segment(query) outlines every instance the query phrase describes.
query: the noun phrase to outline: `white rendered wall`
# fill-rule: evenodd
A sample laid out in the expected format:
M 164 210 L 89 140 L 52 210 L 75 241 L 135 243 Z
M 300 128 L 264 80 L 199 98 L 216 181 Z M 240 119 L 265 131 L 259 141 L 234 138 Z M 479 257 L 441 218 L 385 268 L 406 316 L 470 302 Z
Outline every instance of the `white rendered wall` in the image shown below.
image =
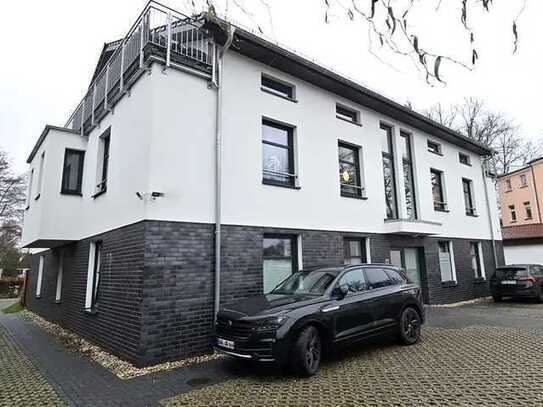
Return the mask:
M 479 157 L 441 140 L 433 139 L 442 145 L 443 157 L 427 152 L 427 134 L 356 105 L 346 100 L 233 53 L 228 53 L 224 64 L 223 139 L 223 223 L 229 224 L 378 233 L 385 232 L 385 209 L 379 122 L 392 125 L 397 143 L 400 129 L 412 134 L 417 206 L 420 221 L 441 222 L 440 236 L 475 239 L 491 239 Z M 32 202 L 25 216 L 23 245 L 37 238 L 47 239 L 60 238 L 77 240 L 144 219 L 214 223 L 215 186 L 215 119 L 216 91 L 208 88 L 207 79 L 172 69 L 162 74 L 162 67 L 155 64 L 150 75 L 144 74 L 134 86 L 130 96 L 125 96 L 90 135 L 88 142 L 70 134 L 50 134 L 31 164 L 37 167 L 41 149 L 52 150 L 46 152 L 46 191 L 38 203 Z M 301 189 L 295 190 L 262 184 L 262 164 L 261 123 L 263 116 L 295 126 L 297 172 Z M 361 166 L 368 200 L 340 197 L 337 149 L 338 139 L 362 146 Z M 79 143 L 86 148 L 83 197 L 59 195 L 64 149 L 69 143 Z M 111 125 L 110 169 L 107 192 L 96 199 L 92 199 L 96 182 L 99 136 Z M 262 92 L 259 85 L 262 72 L 269 73 L 296 85 L 296 103 Z M 445 192 L 450 213 L 433 211 L 429 168 L 439 169 L 445 173 Z M 465 216 L 461 177 L 472 179 L 478 217 Z M 335 118 L 336 101 L 360 110 L 362 127 Z M 495 195 L 492 182 L 488 180 L 496 239 L 500 237 Z M 165 193 L 161 198 L 138 200 L 135 192 L 148 193 L 153 191 Z M 458 162 L 458 150 L 470 155 L 472 166 L 466 166 Z M 396 172 L 401 175 L 401 158 L 396 154 Z M 397 191 L 403 191 L 403 177 L 397 176 Z

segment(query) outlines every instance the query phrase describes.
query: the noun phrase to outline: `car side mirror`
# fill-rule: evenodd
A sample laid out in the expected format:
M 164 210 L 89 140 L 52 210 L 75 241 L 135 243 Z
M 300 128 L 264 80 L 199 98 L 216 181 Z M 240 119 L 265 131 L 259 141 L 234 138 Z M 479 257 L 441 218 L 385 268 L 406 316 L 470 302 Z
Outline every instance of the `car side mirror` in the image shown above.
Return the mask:
M 342 285 L 338 285 L 334 290 L 334 295 L 339 298 L 337 299 L 342 299 L 346 297 L 349 291 L 349 288 L 347 284 L 340 284 Z

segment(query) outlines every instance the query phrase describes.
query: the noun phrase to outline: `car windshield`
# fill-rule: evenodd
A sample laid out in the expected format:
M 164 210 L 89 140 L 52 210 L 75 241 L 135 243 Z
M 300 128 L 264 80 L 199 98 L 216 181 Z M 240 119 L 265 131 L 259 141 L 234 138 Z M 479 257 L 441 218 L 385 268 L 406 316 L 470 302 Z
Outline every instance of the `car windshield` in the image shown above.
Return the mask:
M 512 267 L 510 268 L 500 268 L 496 270 L 496 275 L 497 277 L 502 279 L 507 278 L 513 278 L 511 279 L 518 278 L 527 277 L 529 276 L 529 272 L 526 268 Z
M 337 274 L 326 270 L 319 271 L 303 271 L 295 273 L 278 285 L 275 289 L 271 291 L 271 294 L 279 294 L 294 295 L 299 294 L 322 295 L 334 280 Z

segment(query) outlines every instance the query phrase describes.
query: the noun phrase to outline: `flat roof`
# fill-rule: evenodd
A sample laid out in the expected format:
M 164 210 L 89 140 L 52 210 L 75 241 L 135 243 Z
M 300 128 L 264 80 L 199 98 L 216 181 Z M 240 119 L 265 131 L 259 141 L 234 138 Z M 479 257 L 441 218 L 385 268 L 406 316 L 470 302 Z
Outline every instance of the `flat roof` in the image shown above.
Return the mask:
M 34 146 L 29 156 L 28 157 L 26 162 L 29 164 L 31 163 L 34 157 L 41 145 L 44 141 L 46 138 L 49 131 L 50 130 L 56 130 L 71 133 L 79 136 L 79 132 L 76 131 L 68 128 L 51 125 L 46 125 L 40 136 Z

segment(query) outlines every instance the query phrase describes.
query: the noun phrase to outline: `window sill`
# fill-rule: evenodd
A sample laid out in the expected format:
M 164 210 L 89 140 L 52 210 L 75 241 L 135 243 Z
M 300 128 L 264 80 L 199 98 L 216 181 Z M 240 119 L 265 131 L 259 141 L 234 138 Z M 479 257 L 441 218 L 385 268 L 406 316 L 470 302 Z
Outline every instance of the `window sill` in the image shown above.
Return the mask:
M 362 124 L 358 122 L 352 121 L 348 119 L 342 117 L 338 115 L 336 115 L 336 118 L 343 121 L 354 125 L 360 127 L 362 127 Z
M 439 212 L 448 213 L 451 211 L 447 209 L 435 208 L 434 208 L 434 211 Z
M 60 303 L 61 305 L 61 300 L 55 300 L 55 304 L 59 305 Z
M 526 188 L 529 186 L 527 185 L 521 185 L 520 188 Z
M 281 187 L 291 189 L 299 190 L 302 188 L 299 186 L 293 185 L 276 182 L 263 179 L 262 182 L 263 185 L 267 185 Z
M 505 193 L 509 193 L 513 191 L 512 189 L 507 189 L 509 190 L 505 190 Z
M 84 195 L 80 192 L 70 191 L 65 190 L 61 190 L 60 194 L 65 195 L 78 196 L 82 197 Z
M 460 164 L 467 166 L 472 167 L 472 164 L 470 163 L 464 163 L 460 162 Z
M 367 200 L 368 198 L 367 196 L 361 195 L 357 195 L 345 193 L 341 193 L 341 197 L 357 199 L 362 200 Z
M 433 151 L 428 149 L 427 151 L 431 153 L 439 156 L 443 156 L 443 153 Z
M 474 284 L 480 284 L 485 283 L 487 282 L 486 278 L 482 277 L 476 277 L 474 280 Z
M 42 298 L 41 295 L 35 295 L 35 299 L 41 299 Z
M 86 308 L 85 311 L 88 315 L 97 315 L 98 311 L 96 309 L 92 308 Z
M 34 200 L 37 201 L 40 199 L 41 195 L 42 194 L 37 194 L 39 195 L 35 196 Z
M 533 217 L 529 217 L 531 218 L 525 218 L 525 221 L 529 221 L 533 220 Z
M 479 215 L 475 213 L 470 213 L 466 212 L 466 216 L 473 217 L 479 217 Z
M 260 88 L 262 92 L 270 94 L 276 96 L 294 103 L 298 103 L 298 100 L 281 94 L 272 90 L 269 89 L 261 86 L 261 88 Z
M 441 286 L 444 288 L 450 288 L 458 286 L 456 281 L 447 281 L 445 282 L 441 282 Z
M 105 190 L 102 190 L 96 193 L 91 197 L 94 199 L 95 199 L 100 196 L 106 193 L 107 191 L 107 189 L 103 189 Z

